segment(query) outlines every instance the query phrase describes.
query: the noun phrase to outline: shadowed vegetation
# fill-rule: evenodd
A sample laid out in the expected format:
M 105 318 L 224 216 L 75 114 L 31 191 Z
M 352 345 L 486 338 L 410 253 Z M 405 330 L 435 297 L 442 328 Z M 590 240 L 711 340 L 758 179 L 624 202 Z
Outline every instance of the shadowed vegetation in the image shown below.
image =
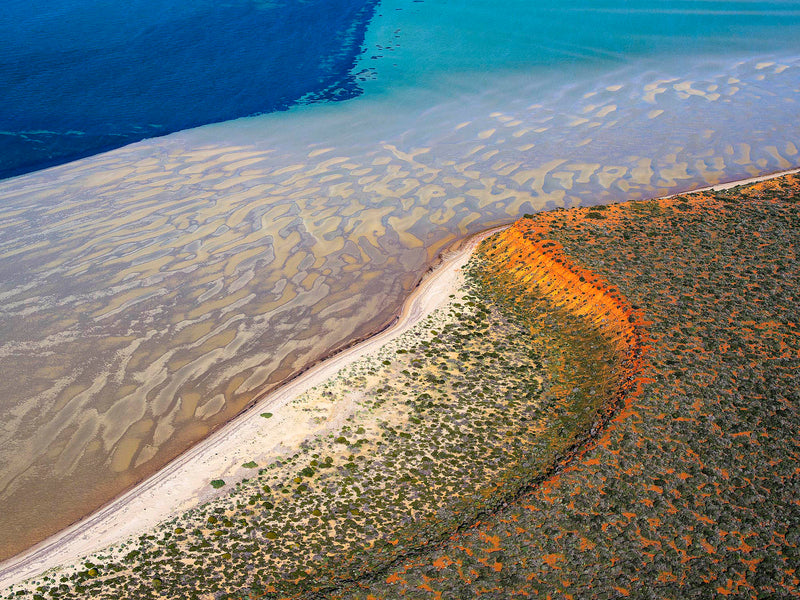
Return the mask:
M 625 405 L 600 440 L 564 471 L 430 553 L 419 555 L 336 596 L 352 598 L 429 598 L 516 597 L 589 598 L 786 598 L 800 595 L 797 567 L 800 562 L 800 484 L 797 467 L 800 462 L 800 398 L 799 290 L 800 286 L 800 180 L 794 175 L 744 188 L 611 206 L 598 221 L 586 210 L 555 211 L 520 222 L 515 228 L 521 238 L 552 248 L 617 285 L 620 292 L 647 314 L 650 342 L 643 394 Z

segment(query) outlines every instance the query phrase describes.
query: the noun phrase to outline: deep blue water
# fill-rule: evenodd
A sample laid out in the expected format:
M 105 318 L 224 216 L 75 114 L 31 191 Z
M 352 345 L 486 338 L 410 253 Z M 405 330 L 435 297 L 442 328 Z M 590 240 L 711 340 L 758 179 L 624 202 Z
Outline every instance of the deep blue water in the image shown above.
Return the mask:
M 401 88 L 480 89 L 482 81 L 501 70 L 524 71 L 534 77 L 555 77 L 555 84 L 568 86 L 579 73 L 622 65 L 643 57 L 674 65 L 699 56 L 709 58 L 776 52 L 800 52 L 800 2 L 794 0 L 355 0 L 6 0 L 0 7 L 0 179 L 54 165 L 147 138 L 206 124 L 283 110 L 302 103 L 350 99 L 364 92 L 368 95 L 390 94 Z
M 377 0 L 124 0 L 6 0 L 0 10 L 0 177 L 6 177 L 57 164 L 143 139 L 213 122 L 284 109 L 299 101 L 347 99 L 360 92 L 351 73 Z

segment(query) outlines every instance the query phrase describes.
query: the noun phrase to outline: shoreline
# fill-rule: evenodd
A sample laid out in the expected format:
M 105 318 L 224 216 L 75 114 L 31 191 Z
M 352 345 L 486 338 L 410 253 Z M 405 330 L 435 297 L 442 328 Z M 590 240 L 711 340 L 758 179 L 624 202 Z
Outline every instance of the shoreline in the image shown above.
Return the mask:
M 692 193 L 697 193 L 709 191 L 721 191 L 731 189 L 743 185 L 747 185 L 761 182 L 791 174 L 800 173 L 800 167 L 791 169 L 778 171 L 768 174 L 730 181 L 700 188 L 693 188 L 685 191 L 658 197 L 652 199 L 663 199 L 675 197 L 681 195 Z
M 307 390 L 324 382 L 353 361 L 380 348 L 389 340 L 405 332 L 449 299 L 449 295 L 457 289 L 463 267 L 481 240 L 507 226 L 491 228 L 455 242 L 437 258 L 403 304 L 399 313 L 383 328 L 367 338 L 335 352 L 271 391 L 233 419 L 152 475 L 96 511 L 22 553 L 0 563 L 0 589 L 4 589 L 144 532 L 161 522 L 230 491 L 235 483 L 248 476 L 249 471 L 241 466 L 250 446 L 264 446 L 266 436 L 269 446 L 282 447 L 283 453 L 289 454 L 306 438 L 327 431 L 325 427 L 306 436 L 292 428 L 291 414 L 282 416 L 281 411 L 290 412 L 287 405 Z M 211 487 L 210 480 L 224 477 L 226 486 L 217 491 Z M 260 417 L 264 410 L 274 411 L 269 420 Z
M 389 339 L 404 332 L 445 300 L 458 276 L 458 272 L 481 240 L 506 227 L 495 227 L 469 237 L 457 240 L 436 259 L 404 303 L 399 314 L 384 327 L 368 337 L 337 350 L 327 357 L 301 371 L 297 375 L 266 394 L 237 416 L 155 473 L 92 514 L 20 554 L 0 563 L 0 588 L 4 589 L 24 580 L 145 531 L 159 522 L 221 494 L 212 490 L 208 482 L 223 473 L 229 478 L 229 486 L 247 475 L 240 466 L 242 440 L 258 441 L 258 434 L 279 429 L 284 425 L 278 414 L 274 420 L 266 421 L 258 415 L 265 409 L 277 410 L 286 405 L 304 391 L 320 383 L 354 360 L 379 347 Z M 798 168 L 691 190 L 681 194 L 713 190 L 717 191 L 800 172 Z

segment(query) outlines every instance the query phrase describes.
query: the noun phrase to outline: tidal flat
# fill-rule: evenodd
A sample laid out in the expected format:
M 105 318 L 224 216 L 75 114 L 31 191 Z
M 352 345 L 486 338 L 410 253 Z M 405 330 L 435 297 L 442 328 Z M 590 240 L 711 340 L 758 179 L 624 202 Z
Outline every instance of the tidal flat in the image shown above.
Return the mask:
M 748 186 L 610 206 L 558 210 L 528 216 L 483 242 L 476 252 L 462 290 L 424 322 L 299 400 L 312 417 L 337 395 L 347 395 L 353 410 L 339 429 L 307 442 L 295 455 L 268 465 L 246 464 L 255 474 L 221 497 L 132 540 L 8 590 L 8 597 L 243 598 L 247 597 L 416 598 L 530 595 L 613 597 L 703 598 L 715 594 L 746 598 L 795 596 L 799 586 L 794 567 L 798 550 L 798 415 L 796 394 L 800 344 L 796 323 L 800 177 L 792 175 Z
M 647 61 L 576 79 L 567 87 L 517 73 L 493 75 L 486 90 L 398 95 L 205 127 L 131 145 L 102 155 L 0 182 L 0 386 L 0 557 L 9 557 L 81 518 L 140 481 L 310 364 L 386 325 L 438 253 L 459 238 L 540 210 L 645 198 L 797 165 L 797 89 L 800 71 L 796 57 L 768 55 L 666 66 Z

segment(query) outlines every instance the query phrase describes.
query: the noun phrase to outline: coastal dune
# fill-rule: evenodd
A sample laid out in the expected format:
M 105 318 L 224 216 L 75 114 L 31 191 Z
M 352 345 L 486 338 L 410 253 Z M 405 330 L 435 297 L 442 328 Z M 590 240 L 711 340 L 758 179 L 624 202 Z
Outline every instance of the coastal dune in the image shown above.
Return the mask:
M 797 460 L 799 455 L 797 398 L 800 339 L 797 328 L 798 251 L 800 178 L 789 176 L 744 187 L 589 209 L 540 213 L 528 226 L 550 251 L 563 247 L 562 259 L 582 265 L 603 277 L 646 315 L 647 344 L 640 392 L 632 405 L 624 404 L 608 428 L 566 468 L 468 530 L 460 531 L 441 545 L 359 585 L 361 591 L 376 598 L 478 597 L 488 588 L 530 597 L 795 598 L 800 591 L 796 568 L 798 508 Z M 480 574 L 465 582 L 464 573 Z M 429 593 L 415 593 L 427 584 Z

